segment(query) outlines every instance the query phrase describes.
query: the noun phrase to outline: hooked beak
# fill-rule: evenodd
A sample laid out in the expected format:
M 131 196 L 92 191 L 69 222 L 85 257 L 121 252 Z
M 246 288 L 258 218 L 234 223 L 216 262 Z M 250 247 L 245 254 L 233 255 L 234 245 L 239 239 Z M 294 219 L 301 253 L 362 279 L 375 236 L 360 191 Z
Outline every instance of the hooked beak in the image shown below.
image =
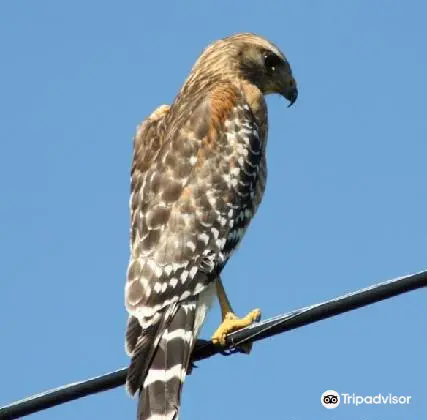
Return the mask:
M 295 79 L 291 76 L 283 93 L 284 97 L 289 100 L 289 103 L 288 108 L 292 106 L 296 101 L 298 97 L 298 91 Z

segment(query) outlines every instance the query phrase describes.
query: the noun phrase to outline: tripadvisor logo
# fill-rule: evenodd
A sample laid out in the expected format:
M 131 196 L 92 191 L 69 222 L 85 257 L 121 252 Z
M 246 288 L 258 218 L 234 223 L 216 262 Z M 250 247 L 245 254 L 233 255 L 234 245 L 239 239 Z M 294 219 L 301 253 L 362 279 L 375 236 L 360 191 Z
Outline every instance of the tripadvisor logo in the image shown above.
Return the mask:
M 411 402 L 412 396 L 397 396 L 390 393 L 385 395 L 381 394 L 364 396 L 353 394 L 343 393 L 339 394 L 336 390 L 326 390 L 321 396 L 321 402 L 324 407 L 328 409 L 333 409 L 337 407 L 341 404 L 350 405 L 356 405 L 356 406 L 364 404 L 369 405 L 396 405 L 394 404 L 406 405 Z
M 321 402 L 324 407 L 328 409 L 332 409 L 338 407 L 340 403 L 340 396 L 336 391 L 332 390 L 327 390 L 322 394 L 321 398 Z
M 413 396 L 397 396 L 390 393 L 386 395 L 381 394 L 366 396 L 362 396 L 354 394 L 348 394 L 342 393 L 341 395 L 344 404 L 348 404 L 359 405 L 363 404 L 372 405 L 372 404 L 379 405 L 379 404 L 390 405 L 400 404 L 402 405 L 409 404 Z

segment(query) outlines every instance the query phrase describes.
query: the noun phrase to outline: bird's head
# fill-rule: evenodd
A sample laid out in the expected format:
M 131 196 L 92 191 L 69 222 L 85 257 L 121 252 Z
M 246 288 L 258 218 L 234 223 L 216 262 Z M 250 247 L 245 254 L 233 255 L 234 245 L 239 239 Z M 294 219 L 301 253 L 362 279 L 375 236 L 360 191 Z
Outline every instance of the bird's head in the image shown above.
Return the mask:
M 285 97 L 290 103 L 289 107 L 295 102 L 298 96 L 298 89 L 289 63 L 284 55 L 276 45 L 261 36 L 249 33 L 240 33 L 220 40 L 208 47 L 195 65 L 211 72 L 220 73 L 225 76 L 228 74 L 233 75 L 238 75 L 239 79 L 244 80 L 256 86 L 264 95 L 271 94 L 279 94 Z

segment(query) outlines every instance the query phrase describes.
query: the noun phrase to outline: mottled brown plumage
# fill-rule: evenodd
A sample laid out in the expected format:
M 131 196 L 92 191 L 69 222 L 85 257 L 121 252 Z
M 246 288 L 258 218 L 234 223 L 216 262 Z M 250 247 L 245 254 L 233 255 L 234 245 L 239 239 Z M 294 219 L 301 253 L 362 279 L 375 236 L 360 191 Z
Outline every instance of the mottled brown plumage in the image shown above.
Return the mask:
M 298 95 L 288 62 L 279 49 L 267 40 L 252 34 L 239 34 L 213 43 L 201 55 L 172 105 L 160 107 L 140 125 L 135 136 L 131 183 L 131 255 L 126 286 L 126 306 L 130 316 L 126 336 L 126 348 L 132 359 L 128 374 L 127 385 L 131 395 L 141 388 L 139 419 L 157 418 L 174 419 L 178 411 L 181 388 L 193 346 L 208 308 L 214 285 L 227 261 L 239 243 L 259 205 L 265 188 L 266 172 L 267 107 L 263 95 L 279 92 L 293 103 Z

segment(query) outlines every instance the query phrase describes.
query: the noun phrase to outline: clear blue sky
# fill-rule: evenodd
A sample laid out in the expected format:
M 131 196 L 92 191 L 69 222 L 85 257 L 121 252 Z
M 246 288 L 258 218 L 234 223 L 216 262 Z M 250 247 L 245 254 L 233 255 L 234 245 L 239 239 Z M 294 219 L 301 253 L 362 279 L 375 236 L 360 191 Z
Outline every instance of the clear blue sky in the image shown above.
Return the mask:
M 311 304 L 379 281 L 427 268 L 427 224 L 427 113 L 426 3 L 422 1 L 349 1 L 249 2 L 243 1 L 185 2 L 9 1 L 0 4 L 0 136 L 1 140 L 0 271 L 0 405 L 53 387 L 120 368 L 128 363 L 123 344 L 126 316 L 123 301 L 123 289 L 128 258 L 128 208 L 131 141 L 136 124 L 160 104 L 171 102 L 199 53 L 211 41 L 239 31 L 253 31 L 274 40 L 288 56 L 300 88 L 300 98 L 291 110 L 280 97 L 270 97 L 269 180 L 265 200 L 239 251 L 224 271 L 224 280 L 234 306 L 240 315 L 258 306 L 266 317 Z M 422 419 L 427 413 L 425 394 L 427 341 L 425 325 L 426 291 L 421 290 L 258 343 L 250 356 L 218 357 L 202 362 L 184 386 L 182 419 L 275 419 L 279 420 Z M 36 414 L 32 419 L 133 419 L 136 402 L 128 398 L 123 387 Z M 327 389 L 362 395 L 392 394 L 413 396 L 410 406 L 342 406 L 331 412 L 320 405 L 320 395 Z M 209 337 L 220 321 L 218 306 L 214 307 L 202 336 Z

